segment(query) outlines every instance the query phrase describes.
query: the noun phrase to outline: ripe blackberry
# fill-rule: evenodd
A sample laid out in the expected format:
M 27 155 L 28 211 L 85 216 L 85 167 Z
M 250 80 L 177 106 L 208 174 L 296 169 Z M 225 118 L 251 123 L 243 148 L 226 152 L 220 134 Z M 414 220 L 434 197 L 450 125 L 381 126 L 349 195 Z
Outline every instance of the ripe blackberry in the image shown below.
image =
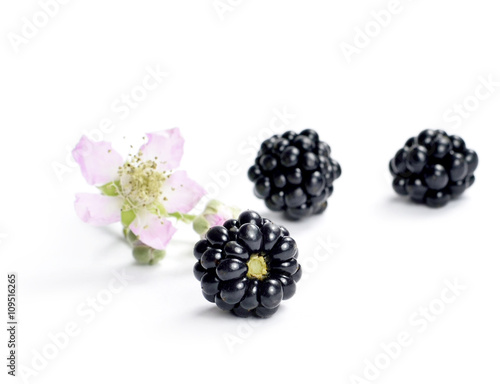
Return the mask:
M 467 148 L 463 139 L 455 135 L 448 135 L 445 131 L 428 129 L 423 131 L 416 137 L 410 138 L 403 148 L 399 150 L 389 164 L 390 172 L 394 176 L 393 187 L 397 193 L 404 196 L 409 195 L 411 199 L 417 202 L 426 204 L 430 207 L 441 207 L 447 204 L 451 198 L 457 197 L 475 182 L 474 172 L 478 165 L 478 157 L 475 151 Z
M 331 150 L 328 144 L 319 140 L 318 134 L 313 129 L 305 129 L 298 134 L 289 130 L 281 135 L 275 135 L 264 141 L 253 166 L 248 170 L 248 178 L 255 183 L 254 192 L 257 197 L 265 200 L 266 206 L 273 211 L 284 211 L 290 219 L 299 219 L 314 214 L 323 213 L 327 207 L 327 200 L 334 191 L 333 183 L 341 174 L 340 164 L 330 157 Z
M 193 269 L 195 277 L 201 282 L 202 294 L 208 301 L 213 302 L 221 309 L 230 311 L 237 316 L 246 317 L 253 315 L 264 318 L 269 317 L 277 311 L 282 300 L 287 300 L 293 296 L 302 271 L 297 261 L 298 253 L 297 245 L 285 228 L 277 225 L 253 211 L 248 210 L 241 213 L 238 220 L 228 220 L 221 226 L 214 226 L 206 233 L 206 239 L 198 241 L 194 248 L 194 255 L 198 260 Z

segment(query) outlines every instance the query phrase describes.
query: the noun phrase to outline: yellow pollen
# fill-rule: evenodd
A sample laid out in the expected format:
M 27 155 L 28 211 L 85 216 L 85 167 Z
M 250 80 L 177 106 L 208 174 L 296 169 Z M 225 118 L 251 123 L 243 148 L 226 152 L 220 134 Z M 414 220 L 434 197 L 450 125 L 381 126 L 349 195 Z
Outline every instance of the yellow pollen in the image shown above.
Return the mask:
M 124 197 L 129 201 L 131 205 L 146 207 L 161 199 L 162 194 L 162 190 L 166 177 L 163 173 L 157 170 L 158 164 L 153 160 L 144 161 L 138 156 L 133 156 L 123 167 L 119 169 L 120 182 L 122 186 Z

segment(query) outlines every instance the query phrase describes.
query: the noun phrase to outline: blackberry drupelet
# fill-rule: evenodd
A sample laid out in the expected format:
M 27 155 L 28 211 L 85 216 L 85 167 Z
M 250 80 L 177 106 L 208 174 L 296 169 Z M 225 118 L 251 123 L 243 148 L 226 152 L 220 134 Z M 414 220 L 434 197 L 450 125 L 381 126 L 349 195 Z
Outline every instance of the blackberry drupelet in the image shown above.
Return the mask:
M 232 312 L 235 316 L 246 317 L 253 315 L 263 318 L 270 317 L 277 311 L 282 300 L 287 300 L 293 296 L 302 273 L 301 268 L 297 261 L 298 251 L 296 243 L 285 228 L 277 225 L 253 211 L 248 210 L 241 213 L 238 220 L 228 220 L 221 226 L 214 226 L 206 233 L 206 239 L 198 241 L 194 248 L 194 255 L 198 260 L 193 269 L 195 277 L 201 282 L 202 294 L 209 301 L 215 303 L 219 308 Z
M 327 207 L 327 200 L 334 191 L 333 183 L 341 174 L 340 164 L 330 157 L 331 150 L 328 144 L 319 140 L 318 134 L 313 129 L 305 129 L 298 134 L 289 130 L 281 135 L 275 135 L 264 141 L 253 166 L 248 170 L 248 178 L 255 183 L 254 192 L 257 197 L 264 200 L 267 207 L 273 211 L 284 211 L 290 219 L 299 219 L 314 214 L 323 213 Z
M 428 129 L 423 131 L 416 137 L 410 138 L 403 148 L 399 150 L 389 164 L 390 171 L 394 178 L 393 183 L 394 190 L 400 195 L 405 196 L 409 195 L 413 201 L 426 204 L 430 207 L 441 207 L 445 205 L 453 198 L 457 197 L 475 182 L 474 172 L 478 165 L 478 157 L 475 151 L 467 148 L 463 139 L 455 135 L 448 135 L 445 131 Z

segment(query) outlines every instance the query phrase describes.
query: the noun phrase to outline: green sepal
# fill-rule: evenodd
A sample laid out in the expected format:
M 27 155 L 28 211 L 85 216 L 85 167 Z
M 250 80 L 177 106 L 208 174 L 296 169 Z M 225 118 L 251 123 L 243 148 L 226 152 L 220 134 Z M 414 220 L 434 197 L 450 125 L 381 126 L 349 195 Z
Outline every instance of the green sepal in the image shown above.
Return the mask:
M 121 189 L 120 182 L 118 181 L 114 181 L 98 187 L 97 188 L 106 196 L 119 196 L 120 194 Z
M 149 206 L 148 209 L 152 214 L 162 217 L 167 217 L 168 215 L 168 213 L 166 209 L 161 202 L 156 201 L 156 202 Z
M 135 212 L 132 210 L 122 210 L 121 213 L 121 221 L 124 227 L 129 227 L 132 223 L 135 220 L 136 216 Z
M 166 253 L 166 251 L 164 250 L 158 250 L 154 249 L 153 251 L 152 249 L 152 259 L 150 262 L 151 266 L 152 265 L 156 264 L 165 257 Z
M 146 246 L 137 246 L 133 248 L 133 256 L 138 263 L 142 264 L 149 264 L 151 260 L 151 248 Z
M 202 216 L 197 216 L 193 222 L 193 227 L 194 231 L 200 235 L 204 235 L 209 229 L 210 227 L 210 223 Z
M 139 239 L 133 232 L 130 228 L 126 227 L 124 227 L 123 231 L 125 239 L 129 242 L 130 245 L 134 246 L 134 245 Z
M 138 245 L 133 247 L 133 256 L 136 261 L 141 264 L 147 264 L 152 265 L 156 264 L 165 257 L 167 251 L 163 250 L 158 250 L 145 245 Z
M 185 223 L 190 223 L 198 216 L 194 215 L 186 214 L 178 212 L 175 212 L 171 213 L 167 213 L 167 217 L 171 217 L 176 218 L 176 219 Z

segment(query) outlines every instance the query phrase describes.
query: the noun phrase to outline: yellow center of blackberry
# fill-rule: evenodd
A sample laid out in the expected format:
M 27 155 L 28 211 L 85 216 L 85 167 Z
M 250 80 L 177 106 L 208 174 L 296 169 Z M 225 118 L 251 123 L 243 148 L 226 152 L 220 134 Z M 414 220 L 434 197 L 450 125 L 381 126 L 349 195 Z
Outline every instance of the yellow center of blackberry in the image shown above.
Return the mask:
M 255 254 L 250 257 L 250 259 L 247 264 L 248 268 L 247 276 L 248 278 L 261 280 L 266 277 L 268 273 L 266 259 L 261 255 Z
M 132 206 L 139 207 L 145 207 L 159 200 L 162 196 L 162 189 L 167 176 L 165 171 L 161 172 L 157 170 L 158 164 L 152 160 L 143 161 L 140 156 L 143 154 L 139 153 L 126 163 L 119 169 L 120 183 L 122 190 L 123 196 Z

